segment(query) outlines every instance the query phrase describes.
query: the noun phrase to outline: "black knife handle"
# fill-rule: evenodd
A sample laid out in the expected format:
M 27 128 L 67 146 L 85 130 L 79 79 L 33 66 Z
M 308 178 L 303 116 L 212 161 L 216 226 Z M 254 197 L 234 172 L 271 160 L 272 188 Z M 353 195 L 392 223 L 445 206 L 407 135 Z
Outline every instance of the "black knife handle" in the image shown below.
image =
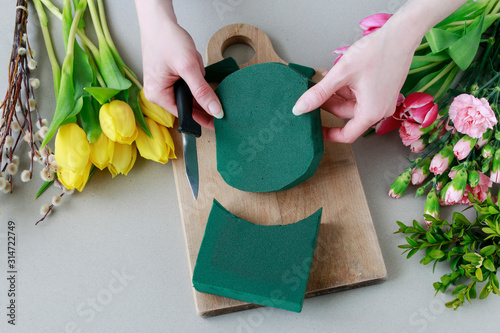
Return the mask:
M 178 130 L 179 132 L 188 134 L 193 135 L 196 137 L 201 137 L 201 126 L 194 120 L 192 116 L 193 106 L 193 97 L 191 92 L 185 81 L 181 78 L 174 83 L 174 91 L 178 112 L 179 123 Z

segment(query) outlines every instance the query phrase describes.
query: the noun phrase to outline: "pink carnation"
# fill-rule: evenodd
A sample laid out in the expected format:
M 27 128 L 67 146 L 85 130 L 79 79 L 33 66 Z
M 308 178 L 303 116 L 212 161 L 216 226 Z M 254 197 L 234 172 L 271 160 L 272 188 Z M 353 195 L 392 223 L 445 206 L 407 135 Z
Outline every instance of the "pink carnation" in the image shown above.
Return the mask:
M 487 198 L 489 188 L 491 188 L 493 184 L 492 180 L 487 176 L 481 172 L 478 171 L 479 175 L 479 182 L 477 186 L 473 188 L 468 185 L 467 184 L 463 198 L 458 202 L 461 204 L 472 204 L 468 198 L 468 193 L 472 193 L 474 197 L 478 199 L 479 201 L 484 202 Z
M 436 175 L 441 175 L 444 171 L 448 169 L 450 162 L 449 158 L 443 158 L 441 155 L 437 154 L 439 155 L 435 155 L 431 161 L 430 168 L 429 166 L 430 171 Z
M 459 160 L 461 160 L 467 157 L 471 151 L 472 150 L 471 143 L 471 142 L 462 138 L 455 145 L 453 149 L 455 157 Z
M 422 169 L 418 168 L 414 168 L 411 173 L 411 181 L 412 185 L 419 185 L 423 183 L 423 182 L 427 177 L 426 173 L 425 175 Z
M 403 121 L 401 126 L 399 130 L 400 136 L 404 145 L 407 146 L 411 145 L 413 143 L 419 139 L 421 135 L 420 126 L 420 125 L 416 123 L 411 121 L 406 120 L 404 121 Z
M 419 139 L 411 144 L 410 147 L 412 153 L 418 153 L 423 152 L 426 146 L 424 143 L 423 139 Z
M 473 138 L 480 138 L 488 129 L 492 129 L 497 122 L 495 115 L 488 102 L 485 98 L 480 99 L 468 94 L 461 94 L 454 99 L 449 109 L 449 116 L 458 132 L 468 135 Z

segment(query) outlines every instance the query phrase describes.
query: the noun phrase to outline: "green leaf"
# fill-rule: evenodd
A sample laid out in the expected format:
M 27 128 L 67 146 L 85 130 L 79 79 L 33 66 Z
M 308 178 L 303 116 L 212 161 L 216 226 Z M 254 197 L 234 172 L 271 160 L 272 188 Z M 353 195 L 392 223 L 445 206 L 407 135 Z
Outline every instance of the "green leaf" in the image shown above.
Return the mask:
M 482 228 L 482 231 L 488 234 L 496 234 L 496 231 L 495 231 L 490 228 L 484 227 L 486 228 Z
M 467 286 L 465 285 L 459 285 L 453 290 L 452 295 L 456 296 L 462 293 L 463 294 L 467 288 Z
M 106 103 L 113 97 L 118 94 L 122 90 L 109 88 L 99 87 L 85 87 L 84 89 L 90 93 L 101 105 Z
M 477 268 L 475 272 L 475 275 L 479 282 L 480 280 L 480 282 L 483 281 L 483 275 L 482 270 L 481 268 Z
M 412 256 L 418 252 L 418 249 L 413 248 L 415 249 L 410 250 L 407 256 L 407 259 L 411 258 Z
M 139 98 L 139 93 L 140 91 L 138 87 L 134 85 L 133 84 L 129 90 L 129 100 L 128 102 L 134 113 L 135 118 L 136 122 L 145 133 L 151 138 L 151 134 L 144 118 L 144 115 L 140 107 Z
M 35 200 L 36 199 L 46 191 L 54 182 L 57 177 L 57 174 L 55 174 L 55 179 L 51 181 L 45 181 L 44 183 L 39 190 L 35 196 Z
M 81 111 L 79 115 L 82 127 L 85 132 L 87 136 L 88 143 L 95 143 L 100 136 L 102 132 L 99 121 L 99 109 L 94 108 L 94 106 L 92 102 L 91 97 L 83 97 L 83 106 Z
M 433 28 L 425 36 L 433 53 L 437 53 L 443 51 L 449 47 L 461 38 L 461 35 L 438 28 Z
M 429 232 L 426 232 L 426 237 L 429 242 L 433 244 L 437 243 L 438 242 L 434 236 Z
M 73 110 L 75 107 L 73 79 L 73 62 L 74 58 L 72 54 L 68 54 L 65 58 L 62 68 L 61 83 L 55 112 L 46 135 L 42 143 L 42 147 L 48 143 L 55 133 L 57 129 Z
M 132 83 L 126 78 L 123 75 L 117 64 L 112 52 L 108 44 L 103 40 L 99 40 L 99 56 L 96 60 L 97 65 L 102 76 L 108 88 L 120 90 L 125 90 L 131 87 Z
M 440 259 L 445 256 L 445 253 L 441 250 L 437 249 L 433 249 L 429 254 L 430 257 L 434 259 Z
M 463 257 L 463 259 L 472 263 L 476 263 L 475 264 L 479 263 L 482 258 L 481 257 L 479 254 L 473 252 L 471 253 L 466 253 Z
M 398 232 L 402 232 L 404 233 L 407 227 L 405 224 L 399 221 L 396 221 L 396 222 L 400 228 Z
M 469 290 L 469 294 L 470 298 L 475 299 L 477 297 L 476 286 L 476 282 L 472 282 L 472 284 Z
M 477 24 L 473 23 L 470 28 L 465 35 L 448 48 L 448 53 L 450 56 L 460 68 L 462 70 L 466 70 L 472 62 L 478 50 L 481 39 L 482 28 L 484 21 L 484 14 L 479 18 L 477 18 L 478 22 Z
M 481 256 L 486 257 L 494 254 L 496 250 L 496 246 L 494 245 L 490 245 L 481 249 L 480 254 Z
M 474 18 L 482 14 L 481 10 L 485 8 L 488 4 L 490 0 L 479 0 L 477 1 L 468 1 L 454 12 L 442 21 L 435 26 L 437 27 L 441 27 L 455 21 L 460 21 Z
M 479 298 L 480 299 L 484 299 L 488 296 L 491 291 L 490 288 L 490 284 L 488 283 L 486 283 L 483 287 L 480 293 Z
M 422 232 L 425 232 L 425 230 L 420 223 L 416 220 L 414 220 L 413 223 L 414 228 Z
M 484 259 L 483 266 L 491 272 L 496 272 L 496 268 L 493 263 L 490 259 L 486 259 L 485 261 Z
M 413 239 L 407 236 L 406 235 L 406 240 L 408 243 L 409 244 L 415 247 L 418 247 L 419 246 L 417 242 Z

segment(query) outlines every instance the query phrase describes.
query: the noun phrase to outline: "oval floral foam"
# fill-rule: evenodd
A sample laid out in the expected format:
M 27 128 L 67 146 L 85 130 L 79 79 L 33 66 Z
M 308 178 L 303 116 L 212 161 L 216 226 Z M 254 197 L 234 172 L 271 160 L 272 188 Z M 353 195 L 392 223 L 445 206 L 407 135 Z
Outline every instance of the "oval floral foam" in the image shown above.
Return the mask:
M 323 154 L 323 144 L 320 113 L 320 109 L 298 116 L 293 115 L 292 109 L 299 97 L 315 83 L 293 69 L 280 63 L 264 63 L 250 66 L 235 72 L 224 79 L 216 90 L 225 113 L 223 119 L 214 119 L 217 151 L 217 168 L 223 179 L 231 186 L 244 191 L 259 192 L 271 192 L 285 190 L 299 184 L 314 175 Z

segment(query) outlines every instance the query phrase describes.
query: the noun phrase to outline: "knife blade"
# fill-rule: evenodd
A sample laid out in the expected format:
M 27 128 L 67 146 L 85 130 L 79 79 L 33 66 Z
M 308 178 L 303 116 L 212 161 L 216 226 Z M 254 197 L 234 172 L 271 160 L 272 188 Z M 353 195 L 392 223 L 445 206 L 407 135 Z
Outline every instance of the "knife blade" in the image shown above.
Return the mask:
M 195 200 L 197 199 L 199 187 L 199 177 L 197 153 L 196 138 L 201 137 L 201 126 L 192 118 L 193 104 L 193 97 L 191 92 L 185 81 L 182 78 L 174 83 L 174 91 L 178 112 L 179 125 L 178 130 L 182 135 L 184 160 L 187 178 L 189 183 Z

